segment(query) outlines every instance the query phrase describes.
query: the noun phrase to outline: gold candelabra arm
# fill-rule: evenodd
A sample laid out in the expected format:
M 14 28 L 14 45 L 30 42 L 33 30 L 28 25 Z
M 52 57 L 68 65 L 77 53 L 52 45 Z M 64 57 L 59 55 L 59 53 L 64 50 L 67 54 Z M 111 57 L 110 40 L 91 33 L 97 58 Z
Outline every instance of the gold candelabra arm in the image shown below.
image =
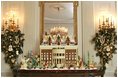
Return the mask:
M 2 31 L 6 30 L 5 29 L 4 25 L 2 25 Z
M 110 21 L 108 16 L 108 18 L 104 18 L 104 17 L 103 15 L 103 20 L 101 22 L 99 18 L 99 28 L 100 30 L 106 28 L 104 29 L 115 28 L 114 23 L 113 19 L 112 21 L 112 16 Z M 102 23 L 102 24 L 101 25 L 101 23 Z
M 17 31 L 19 28 L 19 20 L 17 16 L 16 15 L 15 11 L 10 11 L 9 14 L 7 14 L 8 17 L 7 18 L 3 18 L 2 26 L 2 30 L 8 29 L 12 31 Z
M 9 30 L 13 31 L 17 31 L 19 29 L 19 25 L 16 25 L 16 24 L 15 20 L 11 19 L 9 21 L 5 21 L 2 26 L 2 30 L 4 30 L 8 28 Z

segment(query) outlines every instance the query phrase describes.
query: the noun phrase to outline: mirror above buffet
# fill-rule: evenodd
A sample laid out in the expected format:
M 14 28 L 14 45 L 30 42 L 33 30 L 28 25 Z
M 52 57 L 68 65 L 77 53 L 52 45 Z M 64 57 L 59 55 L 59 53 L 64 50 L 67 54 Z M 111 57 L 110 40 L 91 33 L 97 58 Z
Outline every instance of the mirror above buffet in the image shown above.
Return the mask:
M 40 44 L 43 45 L 77 45 L 77 17 L 76 19 L 77 15 L 76 11 L 77 9 L 77 2 L 68 1 L 70 2 L 62 1 L 54 1 L 48 2 L 50 1 L 44 1 L 46 2 L 42 2 L 40 3 L 41 15 L 41 20 L 40 29 L 41 27 L 40 36 Z

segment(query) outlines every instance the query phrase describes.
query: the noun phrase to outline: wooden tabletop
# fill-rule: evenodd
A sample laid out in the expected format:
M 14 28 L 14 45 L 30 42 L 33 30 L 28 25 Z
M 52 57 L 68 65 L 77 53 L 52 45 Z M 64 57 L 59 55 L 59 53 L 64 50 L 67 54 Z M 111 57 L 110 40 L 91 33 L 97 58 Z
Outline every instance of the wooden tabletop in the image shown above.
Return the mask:
M 97 69 L 82 69 L 72 70 L 68 69 L 68 70 L 63 69 L 59 70 L 55 69 L 57 70 L 53 69 L 47 69 L 49 70 L 45 69 L 30 69 L 32 70 L 26 69 L 22 69 L 18 70 L 16 73 L 15 71 L 16 76 L 21 77 L 88 77 L 101 76 L 103 72 Z

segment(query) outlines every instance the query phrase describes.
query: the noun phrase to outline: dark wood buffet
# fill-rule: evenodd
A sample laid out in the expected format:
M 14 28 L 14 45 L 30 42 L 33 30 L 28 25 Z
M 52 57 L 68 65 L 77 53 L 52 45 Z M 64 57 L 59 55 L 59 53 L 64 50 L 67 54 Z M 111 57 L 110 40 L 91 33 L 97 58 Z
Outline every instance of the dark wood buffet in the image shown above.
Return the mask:
M 19 77 L 89 77 L 102 76 L 103 72 L 99 70 L 95 69 L 89 69 L 79 70 L 81 69 L 77 70 L 40 70 L 42 69 L 38 70 L 34 70 L 36 69 L 30 70 L 21 69 L 16 72 L 15 73 L 16 76 Z

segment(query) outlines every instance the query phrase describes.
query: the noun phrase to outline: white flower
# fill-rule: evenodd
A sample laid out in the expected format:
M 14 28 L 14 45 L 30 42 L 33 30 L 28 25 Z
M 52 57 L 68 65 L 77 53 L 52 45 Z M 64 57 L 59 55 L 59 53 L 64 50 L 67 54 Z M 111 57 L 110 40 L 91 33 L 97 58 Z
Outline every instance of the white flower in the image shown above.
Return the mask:
M 16 54 L 19 55 L 19 52 L 17 51 L 16 50 Z
M 13 64 L 15 61 L 15 59 L 10 60 L 12 61 Z
M 9 45 L 9 47 L 8 51 L 13 51 L 12 45 Z
M 112 45 L 110 48 L 111 49 L 113 49 Z
M 10 56 L 13 57 L 13 55 Z
M 111 53 L 107 53 L 107 56 L 111 55 L 109 54 Z
M 12 41 L 12 39 L 9 40 Z
M 110 51 L 110 47 L 108 45 L 106 48 L 107 51 Z

